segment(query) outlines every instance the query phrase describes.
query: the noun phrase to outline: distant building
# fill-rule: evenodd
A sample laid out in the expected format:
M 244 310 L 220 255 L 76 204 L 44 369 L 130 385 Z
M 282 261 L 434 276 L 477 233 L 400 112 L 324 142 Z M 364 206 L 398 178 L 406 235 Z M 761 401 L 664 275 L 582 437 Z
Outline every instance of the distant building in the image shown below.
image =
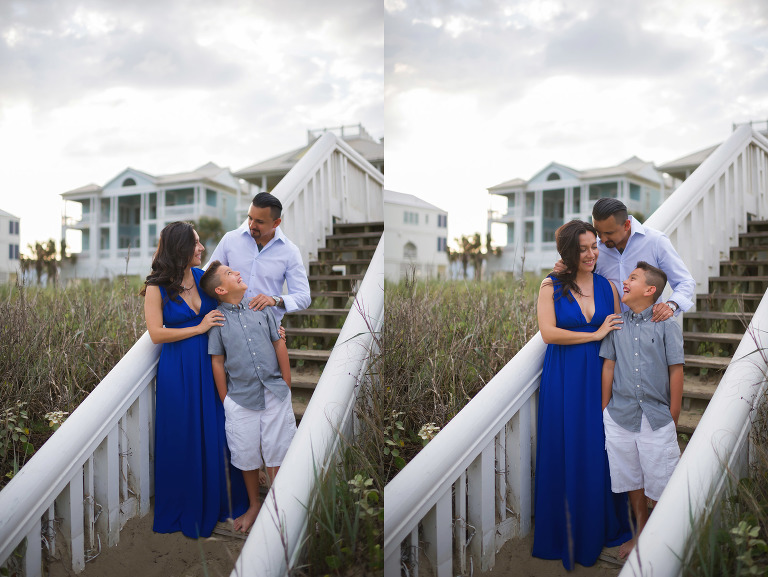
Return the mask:
M 14 282 L 17 277 L 20 266 L 20 218 L 0 209 L 0 284 Z
M 148 274 L 160 231 L 169 222 L 181 220 L 197 220 L 202 216 L 220 219 L 225 231 L 235 228 L 242 222 L 236 212 L 242 196 L 250 200 L 253 196 L 252 187 L 236 178 L 228 169 L 209 163 L 190 172 L 158 176 L 128 168 L 103 186 L 92 184 L 61 194 L 65 202 L 62 236 L 71 245 L 67 231 L 76 231 L 80 238 L 81 250 L 74 261 L 64 262 L 62 277 L 101 278 L 126 273 L 144 275 Z
M 377 141 L 369 134 L 361 124 L 354 125 L 317 129 L 311 129 L 307 131 L 307 144 L 298 148 L 257 163 L 235 172 L 235 176 L 255 185 L 259 190 L 271 192 L 275 187 L 290 170 L 325 132 L 332 132 L 346 143 L 383 174 L 384 170 L 384 146 L 383 141 Z M 248 210 L 248 203 L 239 206 L 239 216 L 244 219 Z
M 396 281 L 405 277 L 412 270 L 418 278 L 445 278 L 448 272 L 447 243 L 447 212 L 413 195 L 384 190 L 385 252 L 385 276 L 388 280 Z
M 489 232 L 494 224 L 506 225 L 506 245 L 501 256 L 488 258 L 487 265 L 489 273 L 500 271 L 520 271 L 523 255 L 526 270 L 537 271 L 550 268 L 560 258 L 556 251 L 554 234 L 557 228 L 566 222 L 576 218 L 591 221 L 591 209 L 597 199 L 604 197 L 620 198 L 631 213 L 646 218 L 663 202 L 661 176 L 652 163 L 633 157 L 615 166 L 585 170 L 578 170 L 553 162 L 528 181 L 516 179 L 501 183 L 488 189 L 489 194 L 505 197 L 507 201 L 506 212 L 489 212 L 488 224 Z

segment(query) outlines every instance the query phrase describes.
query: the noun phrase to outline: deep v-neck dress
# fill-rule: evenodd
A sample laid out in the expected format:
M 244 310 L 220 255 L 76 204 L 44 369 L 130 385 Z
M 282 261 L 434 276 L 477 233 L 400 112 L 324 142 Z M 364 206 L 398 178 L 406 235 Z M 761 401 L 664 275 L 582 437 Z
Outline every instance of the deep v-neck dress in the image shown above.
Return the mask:
M 181 531 L 188 537 L 209 537 L 217 521 L 238 516 L 247 509 L 248 500 L 241 473 L 236 469 L 225 470 L 228 455 L 224 425 L 224 410 L 214 385 L 207 333 L 163 345 L 158 364 L 156 384 L 154 531 L 162 533 Z M 169 300 L 164 288 L 160 287 L 163 304 L 163 324 L 170 329 L 197 326 L 218 304 L 198 287 L 203 270 L 193 268 L 192 272 L 201 298 L 201 308 L 198 314 L 182 299 Z M 231 478 L 233 511 L 230 513 L 226 474 Z
M 600 341 L 574 345 L 548 344 L 543 367 L 539 397 L 535 483 L 535 522 L 533 556 L 549 559 L 562 559 L 565 568 L 571 570 L 575 562 L 585 566 L 594 565 L 604 545 L 615 546 L 630 538 L 625 495 L 615 495 L 611 492 L 601 408 L 601 382 L 602 360 L 599 356 Z M 591 320 L 587 321 L 576 299 L 561 294 L 561 285 L 553 277 L 556 327 L 576 332 L 595 332 L 613 311 L 614 301 L 611 282 L 596 273 L 593 277 L 595 312 Z

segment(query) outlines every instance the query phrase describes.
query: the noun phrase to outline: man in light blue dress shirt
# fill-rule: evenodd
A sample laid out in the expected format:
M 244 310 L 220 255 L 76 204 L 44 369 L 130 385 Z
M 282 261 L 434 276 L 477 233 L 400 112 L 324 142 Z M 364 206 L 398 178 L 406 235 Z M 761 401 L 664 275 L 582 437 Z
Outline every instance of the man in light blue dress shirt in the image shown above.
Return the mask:
M 598 244 L 599 254 L 595 272 L 608 279 L 616 286 L 618 293 L 622 294 L 622 283 L 636 267 L 639 261 L 644 261 L 662 270 L 666 275 L 673 292 L 666 302 L 658 302 L 653 307 L 652 321 L 658 322 L 692 308 L 696 286 L 695 282 L 681 258 L 672 245 L 668 237 L 661 232 L 643 225 L 628 214 L 626 206 L 616 198 L 600 198 L 593 207 L 593 224 L 598 231 L 599 239 Z M 622 311 L 629 310 L 622 302 Z
M 308 308 L 311 302 L 310 289 L 306 272 L 299 249 L 283 233 L 279 226 L 281 222 L 282 205 L 276 197 L 269 193 L 260 193 L 255 196 L 249 209 L 247 222 L 237 229 L 226 233 L 214 251 L 209 262 L 217 260 L 241 274 L 248 286 L 245 296 L 249 301 L 249 308 L 261 310 L 270 305 L 278 325 L 286 312 L 291 312 Z M 287 292 L 283 294 L 283 283 L 287 284 Z

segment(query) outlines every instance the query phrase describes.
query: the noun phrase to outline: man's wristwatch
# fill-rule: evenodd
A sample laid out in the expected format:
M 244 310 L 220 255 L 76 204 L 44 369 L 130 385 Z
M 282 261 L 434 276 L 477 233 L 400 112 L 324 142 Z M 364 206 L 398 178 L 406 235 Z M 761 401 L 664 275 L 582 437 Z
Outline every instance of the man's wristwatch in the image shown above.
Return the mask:
M 279 306 L 283 301 L 283 299 L 279 296 L 275 296 L 277 295 L 271 297 L 275 300 L 275 305 L 273 306 Z
M 666 304 L 672 309 L 673 313 L 676 312 L 679 307 L 678 306 L 674 301 L 667 301 Z

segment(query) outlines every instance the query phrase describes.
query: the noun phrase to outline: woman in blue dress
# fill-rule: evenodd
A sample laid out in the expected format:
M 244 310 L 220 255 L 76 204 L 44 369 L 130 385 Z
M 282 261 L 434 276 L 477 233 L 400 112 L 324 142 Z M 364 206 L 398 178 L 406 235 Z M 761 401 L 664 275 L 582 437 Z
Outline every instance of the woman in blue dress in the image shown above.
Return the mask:
M 601 384 L 602 360 L 599 356 L 600 341 L 611 331 L 621 328 L 619 297 L 612 283 L 603 277 L 593 273 L 598 255 L 596 230 L 589 224 L 575 219 L 556 230 L 556 245 L 565 266 L 563 273 L 553 273 L 542 282 L 538 300 L 538 318 L 541 335 L 547 346 L 540 386 L 535 481 L 535 521 L 533 555 L 545 559 L 562 559 L 565 569 L 572 570 L 575 562 L 589 567 L 595 563 L 604 546 L 620 545 L 630 537 L 625 496 L 615 496 L 611 491 L 601 409 Z
M 228 453 L 225 434 L 223 406 L 216 391 L 208 348 L 207 332 L 213 325 L 223 326 L 224 317 L 216 308 L 218 303 L 199 289 L 201 256 L 204 248 L 190 223 L 174 222 L 164 228 L 144 287 L 146 323 L 152 342 L 162 344 L 156 379 L 154 531 L 161 533 L 181 532 L 190 538 L 208 537 L 218 521 L 239 517 L 247 508 L 248 500 L 241 474 L 235 469 L 227 470 Z M 227 476 L 231 481 L 231 497 L 228 493 Z

